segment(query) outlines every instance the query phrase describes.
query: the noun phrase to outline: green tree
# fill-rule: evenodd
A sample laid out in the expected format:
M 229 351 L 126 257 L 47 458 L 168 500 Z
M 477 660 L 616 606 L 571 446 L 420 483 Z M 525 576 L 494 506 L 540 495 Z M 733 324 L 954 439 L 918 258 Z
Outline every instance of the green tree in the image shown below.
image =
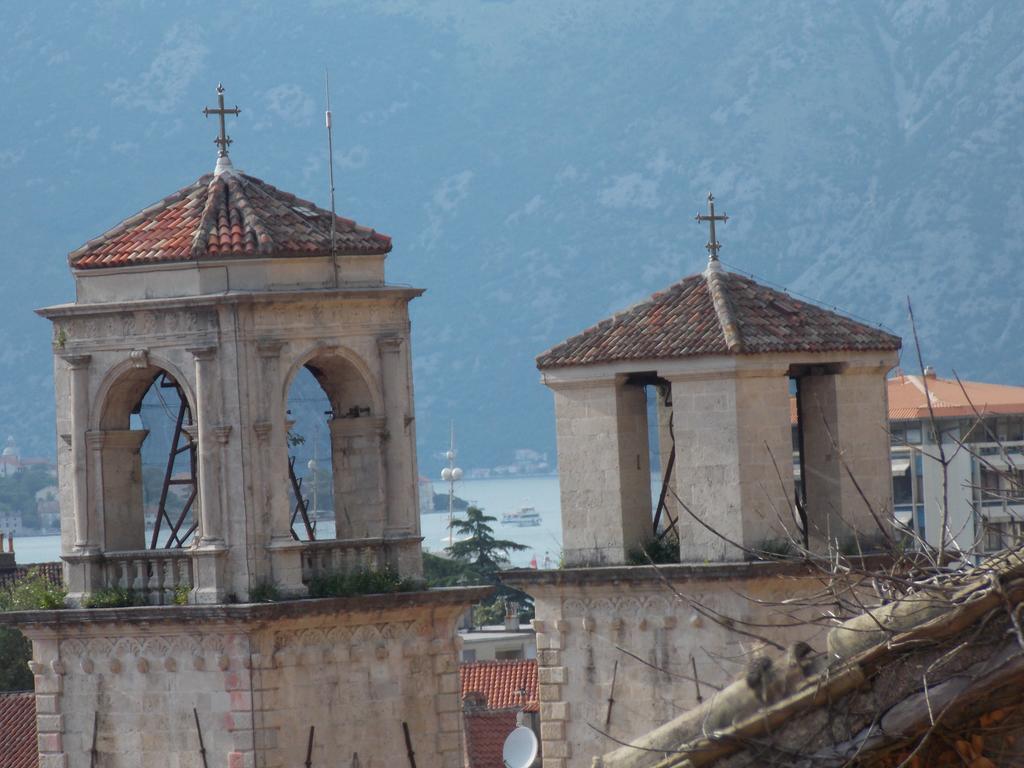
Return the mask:
M 501 566 L 509 562 L 508 552 L 528 550 L 528 547 L 513 541 L 494 538 L 493 530 L 488 523 L 496 521 L 496 517 L 485 515 L 482 509 L 471 505 L 466 511 L 465 519 L 452 519 L 451 526 L 454 533 L 465 538 L 455 542 L 447 549 L 452 558 L 472 564 L 482 576 L 489 579 L 495 577 Z
M 481 575 L 470 563 L 425 552 L 422 554 L 424 577 L 429 587 L 447 587 L 478 584 L 483 583 Z
M 19 630 L 5 626 L 0 628 L 0 692 L 32 690 L 34 685 L 33 676 L 28 666 L 28 662 L 31 658 L 31 647 L 29 642 Z
M 527 550 L 526 546 L 510 540 L 496 539 L 493 534 L 493 528 L 488 524 L 496 521 L 495 517 L 484 514 L 483 509 L 469 505 L 464 519 L 453 519 L 451 526 L 454 533 L 463 538 L 446 548 L 453 561 L 460 563 L 465 567 L 464 574 L 477 576 L 475 583 L 494 584 L 497 588 L 493 596 L 479 605 L 474 611 L 474 621 L 479 624 L 501 623 L 505 610 L 504 605 L 506 600 L 515 600 L 520 606 L 520 620 L 528 620 L 533 617 L 533 601 L 524 593 L 501 584 L 498 574 L 502 566 L 509 563 L 508 553 Z

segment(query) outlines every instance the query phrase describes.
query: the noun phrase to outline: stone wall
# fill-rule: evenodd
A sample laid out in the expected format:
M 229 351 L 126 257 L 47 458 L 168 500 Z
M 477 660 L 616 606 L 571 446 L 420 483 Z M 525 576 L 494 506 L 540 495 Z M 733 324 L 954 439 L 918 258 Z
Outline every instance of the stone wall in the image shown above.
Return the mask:
M 273 768 L 303 764 L 311 725 L 314 729 L 313 765 L 346 764 L 356 752 L 363 768 L 383 768 L 407 763 L 402 724 L 407 723 L 419 765 L 455 768 L 463 761 L 455 621 L 465 606 L 487 590 L 475 589 L 253 606 L 120 609 L 33 614 L 37 622 L 23 627 L 33 641 L 41 768 L 87 768 L 94 740 L 99 764 L 108 768 L 201 768 L 195 708 L 210 765 L 232 768 Z
M 822 649 L 825 627 L 801 624 L 774 605 L 788 599 L 820 593 L 821 581 L 795 563 L 753 563 L 700 566 L 663 566 L 661 570 L 671 587 L 647 567 L 589 569 L 513 574 L 503 580 L 530 593 L 535 598 L 542 751 L 545 768 L 587 768 L 592 758 L 619 746 L 613 739 L 628 741 L 679 715 L 743 673 L 753 653 L 764 645 L 755 636 L 763 634 L 784 647 L 800 639 Z M 796 612 L 796 617 L 822 619 L 830 605 Z M 736 629 L 729 629 L 714 621 L 712 615 L 731 618 Z

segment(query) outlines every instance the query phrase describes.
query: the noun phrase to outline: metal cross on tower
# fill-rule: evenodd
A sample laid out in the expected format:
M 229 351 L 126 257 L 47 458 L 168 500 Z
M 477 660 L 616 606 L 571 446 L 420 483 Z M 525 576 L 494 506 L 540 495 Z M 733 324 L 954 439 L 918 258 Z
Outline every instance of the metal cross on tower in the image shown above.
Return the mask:
M 728 221 L 728 215 L 724 213 L 721 215 L 715 215 L 714 198 L 710 191 L 707 198 L 708 206 L 708 214 L 698 214 L 694 219 L 700 223 L 705 221 L 709 221 L 710 238 L 706 246 L 709 253 L 709 261 L 714 262 L 718 262 L 718 254 L 721 244 L 717 241 L 716 236 L 715 222 L 718 221 L 724 222 Z
M 219 116 L 220 129 L 219 136 L 213 142 L 219 146 L 218 157 L 226 157 L 228 154 L 228 146 L 233 142 L 226 132 L 225 115 L 237 115 L 241 112 L 237 105 L 233 108 L 225 108 L 224 95 L 224 89 L 223 85 L 219 83 L 217 87 L 218 100 L 219 104 L 218 108 L 212 108 L 208 107 L 204 108 L 203 112 L 208 118 L 211 114 L 215 114 Z

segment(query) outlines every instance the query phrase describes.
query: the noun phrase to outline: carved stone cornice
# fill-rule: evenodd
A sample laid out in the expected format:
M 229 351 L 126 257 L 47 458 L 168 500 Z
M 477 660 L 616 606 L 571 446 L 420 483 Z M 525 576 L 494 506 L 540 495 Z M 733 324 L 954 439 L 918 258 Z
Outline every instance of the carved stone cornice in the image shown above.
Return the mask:
M 211 432 L 214 436 L 217 442 L 221 445 L 225 445 L 228 443 L 232 429 L 232 425 L 224 425 L 211 428 Z
M 273 423 L 266 421 L 262 421 L 260 422 L 255 422 L 252 426 L 259 442 L 265 442 L 269 437 L 273 429 Z
M 71 370 L 79 370 L 88 368 L 92 357 L 90 354 L 61 354 L 60 356 L 65 362 Z
M 99 450 L 105 448 L 125 448 L 138 449 L 149 434 L 149 430 L 132 430 L 90 430 L 85 433 L 86 445 L 93 450 Z
M 387 336 L 382 336 L 377 338 L 377 343 L 378 347 L 381 352 L 387 352 L 396 353 L 400 351 L 402 346 L 405 341 L 403 337 L 395 335 L 389 335 Z
M 207 345 L 195 346 L 186 348 L 186 351 L 192 354 L 197 361 L 201 361 L 212 360 L 218 351 L 218 346 L 214 344 L 205 344 Z

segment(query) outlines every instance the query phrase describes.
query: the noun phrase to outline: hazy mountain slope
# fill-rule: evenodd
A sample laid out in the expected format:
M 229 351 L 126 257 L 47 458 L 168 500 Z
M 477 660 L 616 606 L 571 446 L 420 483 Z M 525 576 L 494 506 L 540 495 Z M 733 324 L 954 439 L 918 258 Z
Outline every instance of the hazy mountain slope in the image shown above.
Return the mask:
M 574 331 L 703 266 L 706 232 L 691 220 L 711 188 L 732 219 L 720 232 L 725 263 L 906 333 L 905 297 L 912 295 L 929 363 L 970 377 L 1024 384 L 1020 263 L 1024 238 L 1024 43 L 1024 5 L 995 2 L 848 2 L 598 3 L 391 0 L 383 3 L 321 2 L 308 5 L 180 3 L 168 8 L 126 2 L 0 11 L 0 76 L 8 118 L 0 124 L 0 170 L 4 178 L 0 297 L 6 332 L 0 341 L 0 427 L 34 452 L 53 452 L 48 329 L 30 309 L 72 297 L 63 255 L 78 244 L 212 168 L 214 125 L 199 114 L 220 79 L 244 112 L 231 128 L 236 166 L 322 204 L 327 198 L 321 70 L 331 66 L 340 211 L 395 237 L 389 276 L 430 289 L 414 306 L 416 383 L 422 468 L 433 474 L 453 417 L 467 467 L 508 461 L 514 447 L 554 448 L 550 396 L 538 383 L 532 357 Z

